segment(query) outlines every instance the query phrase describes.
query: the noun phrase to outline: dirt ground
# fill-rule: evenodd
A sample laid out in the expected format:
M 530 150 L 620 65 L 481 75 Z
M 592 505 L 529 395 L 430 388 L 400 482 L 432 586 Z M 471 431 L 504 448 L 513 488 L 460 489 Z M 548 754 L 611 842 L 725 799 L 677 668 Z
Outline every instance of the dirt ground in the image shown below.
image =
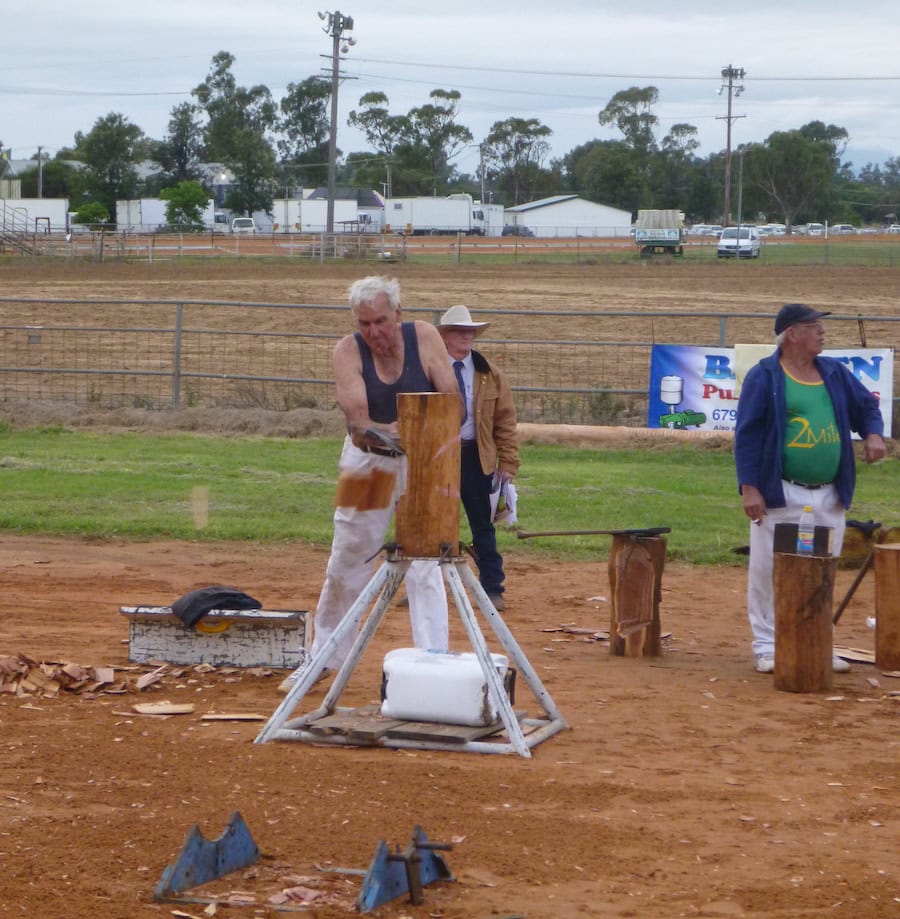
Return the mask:
M 771 919 L 831 915 L 868 919 L 900 915 L 899 681 L 859 662 L 825 694 L 786 694 L 752 669 L 744 607 L 745 569 L 668 565 L 663 578 L 662 623 L 666 638 L 662 657 L 639 660 L 611 656 L 607 642 L 555 629 L 563 625 L 600 630 L 609 627 L 607 540 L 597 538 L 597 562 L 564 564 L 508 554 L 506 622 L 569 726 L 535 748 L 532 758 L 373 748 L 338 748 L 281 742 L 253 745 L 262 722 L 201 721 L 203 713 L 240 711 L 270 716 L 279 702 L 280 671 L 175 668 L 143 692 L 134 683 L 148 668 L 128 670 L 128 624 L 117 608 L 142 603 L 166 604 L 198 585 L 231 583 L 277 609 L 312 609 L 321 586 L 327 552 L 302 545 L 90 541 L 4 536 L 0 537 L 0 654 L 113 667 L 125 693 L 0 694 L 0 915 L 106 919 L 177 915 L 276 916 L 307 901 L 307 914 L 328 919 L 353 913 L 360 878 L 323 872 L 321 868 L 367 868 L 379 839 L 405 846 L 418 823 L 432 840 L 455 843 L 445 857 L 457 881 L 428 886 L 421 907 L 396 899 L 377 915 L 437 919 L 744 916 Z M 721 308 L 738 297 L 743 308 L 771 312 L 788 299 L 894 316 L 898 273 L 879 269 L 740 270 L 748 266 L 635 266 L 432 271 L 398 267 L 405 292 L 420 305 L 488 302 L 567 307 Z M 223 266 L 0 266 L 3 296 L 152 296 L 339 303 L 358 267 Z M 264 855 L 256 866 L 194 893 L 221 896 L 220 905 L 153 903 L 152 891 L 195 822 L 209 839 L 219 836 L 234 810 L 240 811 Z M 393 608 L 353 676 L 341 704 L 361 705 L 378 699 L 383 654 L 410 643 L 405 611 Z M 836 629 L 837 644 L 871 650 L 874 585 L 871 573 L 863 581 Z M 193 715 L 138 716 L 135 703 L 163 700 L 194 703 Z M 538 714 L 537 704 L 521 686 L 515 708 Z M 844 597 L 855 572 L 838 571 L 835 599 Z M 468 649 L 460 623 L 452 619 L 452 646 Z M 286 889 L 300 900 L 272 903 Z M 302 702 L 304 709 L 320 698 L 321 686 Z

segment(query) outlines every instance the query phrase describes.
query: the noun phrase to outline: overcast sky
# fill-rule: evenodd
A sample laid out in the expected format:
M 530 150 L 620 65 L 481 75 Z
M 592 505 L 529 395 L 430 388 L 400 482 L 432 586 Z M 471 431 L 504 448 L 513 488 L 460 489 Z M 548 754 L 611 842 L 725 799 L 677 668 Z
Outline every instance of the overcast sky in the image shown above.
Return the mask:
M 866 0 L 861 4 L 831 0 L 646 0 L 642 3 L 600 0 L 520 0 L 516 2 L 405 0 L 347 0 L 341 12 L 354 18 L 353 45 L 342 68 L 348 78 L 341 84 L 338 144 L 345 153 L 366 148 L 361 137 L 346 126 L 346 115 L 364 93 L 379 89 L 389 96 L 391 112 L 402 113 L 426 102 L 432 88 L 457 89 L 462 93 L 459 118 L 480 142 L 495 122 L 510 116 L 536 118 L 551 128 L 552 157 L 560 156 L 582 142 L 619 137 L 614 129 L 599 126 L 596 115 L 617 91 L 632 86 L 658 87 L 659 140 L 673 124 L 686 122 L 698 127 L 702 155 L 725 149 L 727 94 L 719 94 L 723 67 L 744 68 L 743 93 L 734 99 L 733 145 L 763 140 L 774 130 L 791 130 L 813 120 L 840 125 L 851 134 L 846 156 L 857 167 L 900 155 L 900 7 L 897 0 Z M 0 140 L 16 159 L 30 157 L 39 145 L 52 155 L 110 112 L 120 112 L 152 138 L 164 137 L 172 107 L 191 98 L 189 91 L 206 77 L 212 56 L 222 49 L 235 55 L 234 75 L 240 85 L 266 84 L 278 102 L 288 86 L 330 67 L 331 42 L 315 12 L 335 8 L 281 0 L 43 0 L 6 11 L 0 44 Z M 455 161 L 462 171 L 477 173 L 477 150 L 473 147 Z

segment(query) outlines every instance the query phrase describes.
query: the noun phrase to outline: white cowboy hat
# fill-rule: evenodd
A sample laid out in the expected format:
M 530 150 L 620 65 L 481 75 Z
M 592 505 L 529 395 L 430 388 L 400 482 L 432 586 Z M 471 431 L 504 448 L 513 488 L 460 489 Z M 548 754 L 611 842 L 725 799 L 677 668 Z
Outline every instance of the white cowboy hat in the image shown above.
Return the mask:
M 469 309 L 463 305 L 455 305 L 446 311 L 439 320 L 438 329 L 451 327 L 464 328 L 470 328 L 475 330 L 476 337 L 480 335 L 489 326 L 490 322 L 473 322 Z

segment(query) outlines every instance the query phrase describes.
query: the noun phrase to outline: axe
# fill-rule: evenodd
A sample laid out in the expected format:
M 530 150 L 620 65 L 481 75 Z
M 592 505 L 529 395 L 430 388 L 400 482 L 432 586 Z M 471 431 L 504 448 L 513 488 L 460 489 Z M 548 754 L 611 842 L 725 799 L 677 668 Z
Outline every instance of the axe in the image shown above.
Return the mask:
M 637 537 L 650 537 L 671 533 L 671 527 L 648 527 L 646 528 L 604 529 L 562 531 L 525 531 L 521 530 L 517 532 L 517 538 L 524 539 L 538 537 L 597 535 L 625 535 Z

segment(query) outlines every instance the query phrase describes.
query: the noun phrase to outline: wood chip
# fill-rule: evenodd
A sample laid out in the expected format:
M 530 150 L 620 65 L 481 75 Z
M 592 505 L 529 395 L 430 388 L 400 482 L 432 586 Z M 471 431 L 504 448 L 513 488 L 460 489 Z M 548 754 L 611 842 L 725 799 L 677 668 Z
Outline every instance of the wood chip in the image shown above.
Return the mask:
M 138 678 L 135 684 L 136 689 L 142 691 L 148 687 L 162 680 L 163 674 L 158 671 L 153 671 L 153 672 L 145 674 Z
M 195 708 L 194 704 L 190 703 L 171 703 L 167 701 L 147 703 L 136 703 L 133 707 L 135 713 L 151 715 L 165 715 L 190 714 L 194 712 Z

